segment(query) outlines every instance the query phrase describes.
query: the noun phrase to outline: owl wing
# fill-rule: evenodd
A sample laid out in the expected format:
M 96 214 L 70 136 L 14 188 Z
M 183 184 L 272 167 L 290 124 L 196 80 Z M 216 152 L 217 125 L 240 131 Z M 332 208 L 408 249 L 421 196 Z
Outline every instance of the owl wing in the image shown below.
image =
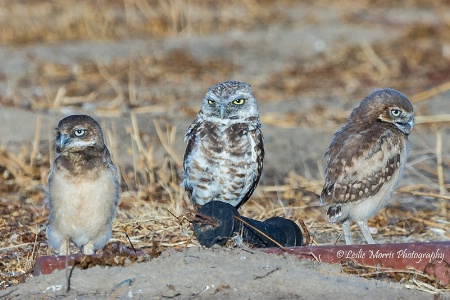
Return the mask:
M 184 138 L 184 141 L 189 143 L 190 139 L 191 139 L 196 136 L 195 135 L 198 128 L 202 123 L 203 119 L 199 116 L 197 116 L 197 117 L 194 121 L 188 128 L 186 131 Z
M 251 174 L 249 180 L 247 180 L 249 187 L 243 189 L 247 191 L 239 203 L 236 207 L 237 209 L 245 203 L 250 197 L 252 195 L 258 184 L 262 173 L 264 156 L 265 155 L 263 141 L 263 136 L 261 130 L 260 131 L 261 125 L 259 124 L 249 130 L 248 134 L 249 140 L 252 146 L 252 151 L 253 159 L 257 165 L 256 171 Z
M 383 185 L 391 179 L 396 171 L 400 168 L 403 145 L 403 140 L 398 133 L 392 130 L 380 128 L 376 127 L 360 132 L 344 132 L 345 128 L 336 135 L 326 154 L 328 157 L 328 163 L 326 171 L 326 180 L 321 195 L 321 204 L 342 204 L 360 201 L 368 197 L 377 193 Z
M 106 161 L 107 166 L 109 170 L 114 181 L 115 195 L 117 195 L 117 197 L 115 197 L 114 203 L 114 207 L 117 207 L 118 204 L 120 199 L 120 176 L 116 166 L 114 164 L 111 158 L 110 152 L 109 151 L 107 147 L 105 145 L 104 150 L 104 158 Z
M 196 144 L 196 138 L 197 134 L 196 134 L 202 124 L 201 120 L 198 116 L 195 121 L 189 126 L 185 134 L 185 138 L 184 139 L 187 144 L 184 156 L 183 163 L 183 168 L 182 173 L 183 180 L 182 184 L 184 185 L 185 190 L 188 194 L 191 199 L 193 188 L 187 179 L 188 177 L 186 173 L 187 172 L 187 168 L 188 160 L 192 153 Z

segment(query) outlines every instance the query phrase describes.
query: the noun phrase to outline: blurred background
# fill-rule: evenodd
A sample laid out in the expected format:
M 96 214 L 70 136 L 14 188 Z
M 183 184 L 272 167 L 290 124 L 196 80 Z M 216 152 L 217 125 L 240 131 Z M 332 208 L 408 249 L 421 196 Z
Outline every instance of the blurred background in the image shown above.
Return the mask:
M 55 127 L 61 117 L 71 114 L 90 114 L 100 122 L 105 132 L 106 142 L 122 175 L 122 198 L 114 227 L 114 240 L 128 245 L 125 232 L 136 248 L 147 249 L 156 255 L 168 247 L 183 248 L 197 243 L 183 214 L 191 205 L 180 187 L 180 169 L 185 146 L 183 139 L 185 130 L 193 122 L 208 87 L 226 80 L 236 80 L 250 83 L 259 102 L 266 152 L 263 177 L 253 197 L 241 210 L 242 215 L 262 220 L 275 215 L 305 222 L 317 244 L 336 243 L 340 233 L 339 227 L 327 224 L 318 200 L 323 183 L 324 154 L 334 133 L 345 123 L 351 110 L 375 88 L 390 87 L 403 92 L 413 103 L 416 115 L 416 126 L 411 136 L 412 150 L 404 177 L 390 205 L 369 222 L 378 242 L 449 240 L 449 209 L 450 35 L 450 1 L 407 0 L 403 1 L 338 1 L 246 0 L 216 1 L 182 0 L 14 1 L 0 1 L 0 177 L 0 289 L 24 280 L 32 268 L 36 255 L 49 253 L 44 232 L 48 215 L 44 199 L 48 171 L 54 156 L 52 141 Z

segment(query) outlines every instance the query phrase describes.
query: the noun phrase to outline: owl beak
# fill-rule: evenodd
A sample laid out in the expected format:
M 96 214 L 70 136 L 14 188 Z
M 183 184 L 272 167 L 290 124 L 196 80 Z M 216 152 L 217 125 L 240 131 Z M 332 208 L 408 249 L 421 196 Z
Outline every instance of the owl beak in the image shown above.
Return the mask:
M 221 105 L 220 108 L 220 116 L 223 120 L 226 114 L 226 109 L 225 105 Z
M 71 137 L 67 134 L 61 134 L 59 141 L 59 145 L 57 145 L 61 148 L 65 147 L 64 146 L 70 138 Z
M 413 130 L 414 126 L 414 115 L 411 115 L 407 117 L 405 115 L 404 121 L 408 126 L 408 133 L 409 133 Z
M 410 127 L 410 132 L 414 127 L 414 116 L 411 116 L 407 122 Z
M 401 122 L 398 122 L 396 123 L 397 127 L 407 135 L 409 135 L 412 130 L 414 126 L 414 115 L 406 116 L 405 114 L 401 120 Z

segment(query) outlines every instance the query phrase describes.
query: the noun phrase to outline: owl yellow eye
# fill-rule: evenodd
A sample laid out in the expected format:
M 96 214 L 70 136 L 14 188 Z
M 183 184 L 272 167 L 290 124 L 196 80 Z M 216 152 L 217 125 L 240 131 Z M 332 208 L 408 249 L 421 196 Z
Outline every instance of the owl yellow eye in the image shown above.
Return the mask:
M 77 137 L 81 137 L 85 136 L 86 132 L 86 130 L 82 129 L 77 129 L 75 130 L 74 130 L 73 134 Z
M 240 105 L 244 104 L 245 100 L 246 99 L 237 99 L 233 101 L 233 104 Z
M 392 109 L 391 111 L 391 115 L 395 117 L 397 117 L 401 115 L 401 110 L 397 109 Z
M 215 104 L 215 101 L 211 100 L 208 100 L 208 104 L 212 105 Z

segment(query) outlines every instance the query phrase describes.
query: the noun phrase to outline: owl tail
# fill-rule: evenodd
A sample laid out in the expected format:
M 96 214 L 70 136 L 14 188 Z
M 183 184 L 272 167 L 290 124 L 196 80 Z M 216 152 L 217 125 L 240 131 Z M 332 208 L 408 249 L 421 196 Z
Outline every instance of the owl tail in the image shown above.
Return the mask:
M 327 218 L 330 223 L 335 223 L 337 220 L 341 215 L 341 210 L 342 210 L 341 206 L 330 206 L 328 209 L 327 214 Z

